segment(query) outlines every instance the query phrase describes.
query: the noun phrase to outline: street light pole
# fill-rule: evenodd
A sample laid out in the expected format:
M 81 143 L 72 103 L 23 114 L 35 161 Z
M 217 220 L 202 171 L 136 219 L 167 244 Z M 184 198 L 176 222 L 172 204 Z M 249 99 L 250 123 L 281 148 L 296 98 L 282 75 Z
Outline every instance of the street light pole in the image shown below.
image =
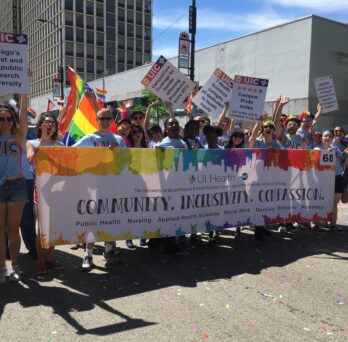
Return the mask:
M 191 44 L 190 65 L 190 78 L 193 82 L 194 80 L 195 74 L 194 76 L 195 68 L 195 45 L 196 25 L 196 17 L 197 13 L 196 2 L 195 0 L 192 0 L 192 4 L 189 9 L 189 32 L 191 35 L 191 41 L 190 39 Z
M 45 19 L 39 18 L 36 19 L 36 20 L 42 23 L 46 23 L 51 25 L 55 28 L 58 29 L 60 41 L 60 65 L 58 68 L 58 73 L 60 77 L 61 87 L 61 99 L 64 99 L 64 75 L 63 56 L 63 30 L 62 26 L 60 27 L 53 22 Z

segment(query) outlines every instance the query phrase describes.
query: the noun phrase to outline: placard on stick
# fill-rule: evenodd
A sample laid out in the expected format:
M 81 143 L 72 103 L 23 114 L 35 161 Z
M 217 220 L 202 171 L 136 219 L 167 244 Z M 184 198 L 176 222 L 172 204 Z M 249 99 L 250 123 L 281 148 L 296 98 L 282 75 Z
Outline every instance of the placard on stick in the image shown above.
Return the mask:
M 22 34 L 6 33 L 0 31 L 0 93 L 5 93 L 26 94 L 30 93 L 30 88 L 28 72 L 29 66 L 27 36 Z
M 234 85 L 232 95 L 230 102 L 230 115 L 237 119 L 249 121 L 258 121 L 262 115 L 264 110 L 264 104 L 269 80 L 256 78 L 236 75 L 234 79 Z
M 212 76 L 208 80 L 197 94 L 193 99 L 193 101 L 198 107 L 202 109 L 213 119 L 217 118 L 221 112 L 226 101 L 230 101 L 232 94 L 234 81 L 226 74 L 221 70 L 217 68 Z
M 318 78 L 315 78 L 314 80 L 316 91 L 317 96 L 319 101 L 322 105 L 323 107 L 323 111 L 321 112 L 325 113 L 335 111 L 339 109 L 333 81 L 331 74 L 330 76 L 326 76 Z
M 150 70 L 145 76 L 141 82 L 146 87 L 153 92 L 164 101 L 172 104 L 173 109 L 178 108 L 192 91 L 196 84 L 189 79 L 164 57 L 160 56 Z

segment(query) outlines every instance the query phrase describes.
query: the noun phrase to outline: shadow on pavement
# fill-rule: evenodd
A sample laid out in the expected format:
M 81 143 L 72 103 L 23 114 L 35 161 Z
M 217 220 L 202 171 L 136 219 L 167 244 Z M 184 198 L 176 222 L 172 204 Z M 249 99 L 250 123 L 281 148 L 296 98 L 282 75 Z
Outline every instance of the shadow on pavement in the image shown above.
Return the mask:
M 293 234 L 281 234 L 273 233 L 262 241 L 256 241 L 252 234 L 242 233 L 242 238 L 237 240 L 225 234 L 217 245 L 210 247 L 205 243 L 190 244 L 190 255 L 185 257 L 167 257 L 160 252 L 139 247 L 134 250 L 121 248 L 121 262 L 105 268 L 98 260 L 102 257 L 96 255 L 95 259 L 98 265 L 90 274 L 80 271 L 83 251 L 73 252 L 64 247 L 68 251 L 56 250 L 57 259 L 67 267 L 64 271 L 50 273 L 47 277 L 39 278 L 35 275 L 33 262 L 26 256 L 22 256 L 23 280 L 18 284 L 6 283 L 0 287 L 0 319 L 7 304 L 18 302 L 23 308 L 39 306 L 49 307 L 75 329 L 78 334 L 86 334 L 102 336 L 155 324 L 156 323 L 130 317 L 108 305 L 106 301 L 130 296 L 173 286 L 196 287 L 199 282 L 226 279 L 242 274 L 259 274 L 264 269 L 271 267 L 282 267 L 303 258 L 323 254 L 328 258 L 345 261 L 348 259 L 338 254 L 348 252 L 348 232 L 347 227 L 343 234 L 313 232 L 309 229 L 301 229 Z M 70 313 L 75 311 L 79 312 L 90 311 L 97 308 L 115 315 L 115 324 L 86 330 Z M 124 242 L 117 242 L 117 246 L 124 246 Z

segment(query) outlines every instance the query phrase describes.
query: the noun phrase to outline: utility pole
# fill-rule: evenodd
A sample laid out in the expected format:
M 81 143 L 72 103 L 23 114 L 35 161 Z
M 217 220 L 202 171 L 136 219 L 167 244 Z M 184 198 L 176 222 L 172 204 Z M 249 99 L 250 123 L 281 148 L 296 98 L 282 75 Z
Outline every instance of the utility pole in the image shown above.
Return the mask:
M 195 0 L 192 0 L 192 4 L 189 9 L 189 32 L 191 35 L 191 39 L 190 41 L 191 45 L 190 66 L 190 78 L 193 82 L 194 80 L 195 74 L 194 76 L 195 68 L 195 45 L 196 25 L 196 19 L 197 15 L 196 2 Z

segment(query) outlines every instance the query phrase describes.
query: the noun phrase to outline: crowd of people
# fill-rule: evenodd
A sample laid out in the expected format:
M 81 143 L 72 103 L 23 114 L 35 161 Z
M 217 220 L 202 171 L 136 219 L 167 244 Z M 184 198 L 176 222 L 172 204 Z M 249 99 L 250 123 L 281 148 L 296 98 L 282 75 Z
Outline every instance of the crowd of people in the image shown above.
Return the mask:
M 336 170 L 333 221 L 328 223 L 332 230 L 340 230 L 336 227 L 337 215 L 337 205 L 343 198 L 348 200 L 348 174 L 347 170 L 348 158 L 344 127 L 339 126 L 319 132 L 316 127 L 322 111 L 322 106 L 318 104 L 316 113 L 304 112 L 299 115 L 284 115 L 284 108 L 291 99 L 284 97 L 276 99 L 274 112 L 270 116 L 265 114 L 251 127 L 238 126 L 228 114 L 230 104 L 226 102 L 217 122 L 213 122 L 202 112 L 198 111 L 194 116 L 188 113 L 185 126 L 181 127 L 173 112 L 171 105 L 167 104 L 169 116 L 163 125 L 151 123 L 150 114 L 157 102 L 151 103 L 146 112 L 132 111 L 132 102 L 127 102 L 127 111 L 117 121 L 117 134 L 111 133 L 111 125 L 115 119 L 112 108 L 108 107 L 96 111 L 99 130 L 85 136 L 73 146 L 80 146 L 118 148 L 138 148 L 221 149 L 248 148 L 301 149 L 325 149 L 334 150 L 336 155 Z M 35 186 L 35 155 L 40 146 L 63 146 L 58 127 L 58 119 L 50 113 L 42 114 L 36 124 L 36 139 L 27 138 L 28 122 L 27 110 L 28 104 L 28 95 L 22 95 L 20 103 L 20 110 L 8 103 L 0 105 L 0 284 L 4 283 L 7 276 L 11 282 L 19 282 L 21 275 L 19 264 L 19 254 L 21 239 L 19 232 L 21 230 L 22 237 L 29 254 L 36 262 L 36 272 L 41 275 L 46 274 L 50 269 L 60 270 L 65 267 L 54 258 L 54 245 L 47 250 L 43 249 L 39 238 L 40 232 L 35 229 L 38 216 L 38 198 Z M 164 252 L 173 255 L 185 254 L 180 245 L 180 239 L 174 237 L 160 239 L 140 240 L 140 245 L 155 248 L 162 246 Z M 103 256 L 104 261 L 112 263 L 117 260 L 119 252 L 114 241 L 106 241 Z M 94 241 L 86 241 L 82 268 L 88 272 L 93 266 L 93 253 Z M 256 239 L 262 239 L 265 229 L 257 226 L 254 230 Z M 278 227 L 279 233 L 293 228 L 292 224 L 285 224 Z M 310 222 L 309 227 L 320 232 L 320 222 Z M 219 238 L 219 232 L 209 234 L 209 241 Z M 6 266 L 6 250 L 11 261 L 10 270 Z M 126 240 L 127 248 L 134 248 L 133 240 Z M 198 235 L 192 234 L 191 239 L 196 239 Z

